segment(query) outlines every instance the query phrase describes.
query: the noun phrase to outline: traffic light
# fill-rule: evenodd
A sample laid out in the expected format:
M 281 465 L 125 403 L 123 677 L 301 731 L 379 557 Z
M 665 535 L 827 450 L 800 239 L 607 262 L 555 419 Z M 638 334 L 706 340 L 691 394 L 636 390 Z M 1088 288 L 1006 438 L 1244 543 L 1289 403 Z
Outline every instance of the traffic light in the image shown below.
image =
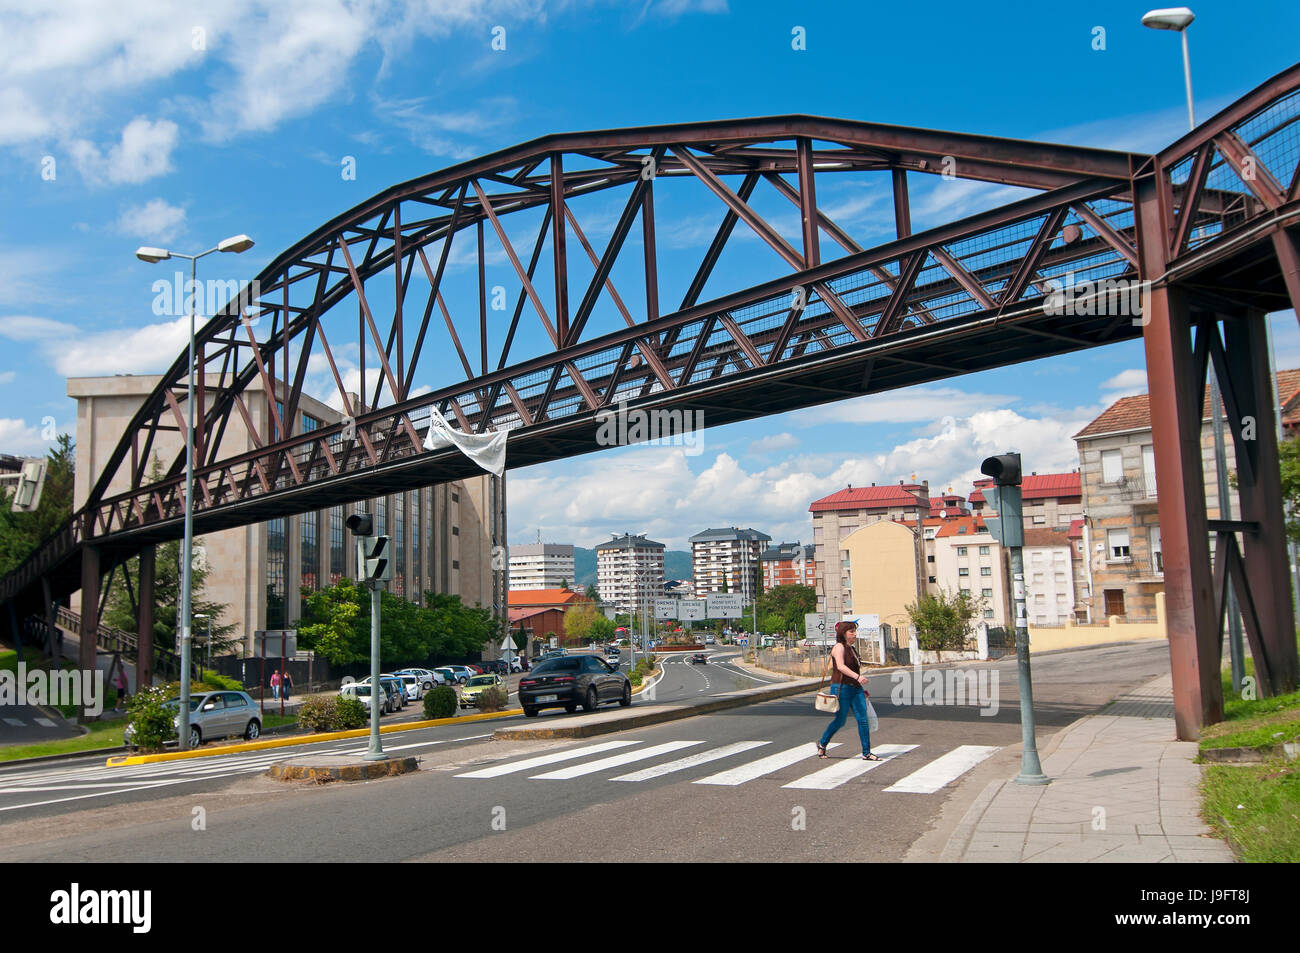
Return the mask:
M 390 557 L 390 537 L 386 535 L 359 537 L 357 541 L 357 567 L 359 580 L 365 582 L 389 581 L 393 578 L 392 561 Z
M 373 531 L 373 519 L 370 514 L 363 512 L 355 512 L 347 517 L 345 524 L 349 530 L 356 536 L 363 537 L 367 537 L 371 535 Z
M 996 486 L 1021 486 L 1021 458 L 1019 453 L 1008 453 L 987 458 L 981 464 L 981 473 L 993 478 Z

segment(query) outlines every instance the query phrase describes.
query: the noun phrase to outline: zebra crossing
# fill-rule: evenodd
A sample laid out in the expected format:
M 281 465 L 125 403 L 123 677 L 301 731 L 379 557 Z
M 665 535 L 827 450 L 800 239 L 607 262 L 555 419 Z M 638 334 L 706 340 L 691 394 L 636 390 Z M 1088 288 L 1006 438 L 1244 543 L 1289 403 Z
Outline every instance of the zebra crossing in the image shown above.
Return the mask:
M 646 745 L 636 740 L 607 741 L 504 762 L 455 774 L 458 779 L 485 780 L 520 774 L 537 781 L 563 781 L 585 778 L 637 783 L 685 772 L 752 753 L 759 756 L 690 780 L 692 784 L 733 787 L 762 779 L 812 759 L 816 769 L 780 786 L 785 789 L 834 790 L 872 771 L 889 768 L 897 760 L 916 755 L 921 749 L 917 744 L 880 744 L 872 749 L 882 760 L 868 762 L 858 757 L 832 759 L 830 765 L 816 757 L 816 744 L 806 743 L 772 753 L 769 740 L 744 740 L 702 750 L 626 773 L 616 773 L 621 767 L 657 759 L 707 744 L 704 740 L 682 739 Z M 959 745 L 925 761 L 884 788 L 884 793 L 932 794 L 941 791 L 1001 749 L 997 746 Z M 832 742 L 827 749 L 841 748 L 841 742 Z

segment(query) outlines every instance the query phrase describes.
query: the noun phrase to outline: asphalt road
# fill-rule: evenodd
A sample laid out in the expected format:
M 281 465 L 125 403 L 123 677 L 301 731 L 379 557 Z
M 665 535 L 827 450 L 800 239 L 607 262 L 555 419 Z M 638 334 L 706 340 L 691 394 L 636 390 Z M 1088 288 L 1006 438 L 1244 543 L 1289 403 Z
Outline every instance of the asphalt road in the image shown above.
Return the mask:
M 879 765 L 861 762 L 852 721 L 836 737 L 831 760 L 817 760 L 812 745 L 829 717 L 812 710 L 810 695 L 799 696 L 657 726 L 574 741 L 498 742 L 483 737 L 489 726 L 469 724 L 402 734 L 390 748 L 420 755 L 423 770 L 412 775 L 359 784 L 299 785 L 270 781 L 261 772 L 285 753 L 271 751 L 192 762 L 64 774 L 0 771 L 0 861 L 152 861 L 211 860 L 345 861 L 383 857 L 393 860 L 821 860 L 898 861 L 941 836 L 989 780 L 1014 774 L 1019 765 L 1015 665 L 1014 659 L 962 668 L 997 676 L 997 713 L 990 704 L 895 704 L 902 680 L 882 673 L 869 686 L 882 720 L 872 748 L 889 759 Z M 1035 705 L 1041 746 L 1060 728 L 1169 667 L 1164 642 L 1050 654 L 1035 659 Z M 685 692 L 704 677 L 720 682 L 740 677 L 724 665 L 691 667 L 676 661 L 665 664 L 665 691 Z M 341 752 L 365 750 L 362 739 L 314 746 Z

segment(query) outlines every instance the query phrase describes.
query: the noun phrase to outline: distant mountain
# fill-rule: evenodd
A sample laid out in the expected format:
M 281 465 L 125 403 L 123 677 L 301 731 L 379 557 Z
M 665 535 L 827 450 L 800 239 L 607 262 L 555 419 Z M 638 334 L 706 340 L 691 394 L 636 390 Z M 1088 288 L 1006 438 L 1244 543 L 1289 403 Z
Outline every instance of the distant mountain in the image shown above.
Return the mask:
M 596 551 L 574 546 L 575 578 L 574 584 L 582 587 L 597 584 L 597 568 Z M 691 553 L 686 551 L 665 551 L 665 579 L 691 579 L 693 571 Z

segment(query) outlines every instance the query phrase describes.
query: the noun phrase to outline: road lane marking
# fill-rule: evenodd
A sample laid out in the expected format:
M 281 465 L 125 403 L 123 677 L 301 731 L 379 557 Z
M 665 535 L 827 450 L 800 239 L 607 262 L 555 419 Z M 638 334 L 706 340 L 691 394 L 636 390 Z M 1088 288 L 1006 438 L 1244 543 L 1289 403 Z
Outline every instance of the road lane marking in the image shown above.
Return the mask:
M 807 743 L 725 771 L 691 782 L 697 784 L 724 785 L 731 786 L 738 785 L 784 768 L 811 757 L 815 757 L 817 753 L 816 743 Z M 827 748 L 837 747 L 841 744 L 832 742 Z
M 934 760 L 885 789 L 885 793 L 935 793 L 999 750 L 996 746 L 963 745 Z
M 644 769 L 609 779 L 615 781 L 643 781 L 717 760 L 771 743 L 767 741 L 745 741 L 727 745 L 660 765 Z
M 5 717 L 3 720 L 10 726 L 21 728 L 26 726 L 25 722 L 18 719 Z
M 470 778 L 493 778 L 561 761 L 570 760 L 605 751 L 642 743 L 639 741 L 611 741 L 526 759 L 522 761 L 510 762 L 456 775 L 453 777 Z
M 613 756 L 593 762 L 561 769 L 539 775 L 531 776 L 530 779 L 565 780 L 584 776 L 632 762 L 646 759 L 703 743 L 702 741 L 673 741 Z
M 835 764 L 812 773 L 782 786 L 784 788 L 820 790 L 831 790 L 864 773 L 880 766 L 898 756 L 917 747 L 916 745 L 878 745 L 872 751 L 884 760 L 874 762 L 863 760 L 860 756 L 853 759 L 839 760 Z

